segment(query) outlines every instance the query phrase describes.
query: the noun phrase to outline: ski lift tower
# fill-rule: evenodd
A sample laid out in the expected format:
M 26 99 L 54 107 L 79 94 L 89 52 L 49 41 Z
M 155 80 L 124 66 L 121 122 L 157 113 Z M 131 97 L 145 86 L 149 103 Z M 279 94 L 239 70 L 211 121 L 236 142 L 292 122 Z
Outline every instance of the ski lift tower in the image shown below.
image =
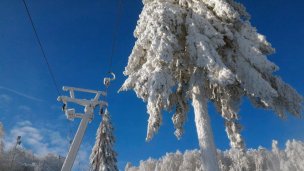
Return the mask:
M 88 123 L 92 121 L 94 116 L 94 109 L 99 106 L 101 112 L 103 109 L 103 107 L 107 107 L 108 103 L 104 101 L 100 101 L 99 99 L 101 95 L 106 97 L 107 93 L 108 92 L 102 91 L 92 90 L 80 88 L 71 87 L 67 87 L 63 86 L 63 91 L 69 91 L 70 95 L 70 97 L 66 96 L 59 96 L 56 100 L 63 102 L 63 106 L 62 109 L 65 113 L 66 117 L 70 120 L 74 120 L 74 118 L 80 118 L 81 120 L 80 124 L 78 128 L 75 136 L 71 145 L 67 156 L 63 164 L 61 171 L 71 171 L 78 151 L 80 147 L 83 137 L 87 127 Z M 81 92 L 95 94 L 94 98 L 90 100 L 84 99 L 79 99 L 75 98 L 75 92 Z M 73 103 L 75 103 L 79 105 L 84 106 L 84 114 L 80 113 L 76 113 L 74 108 L 68 109 L 67 108 L 68 102 Z M 108 73 L 112 75 L 112 78 L 107 78 L 109 77 L 104 78 L 104 85 L 106 86 L 106 90 L 107 90 L 109 86 L 111 81 L 115 80 L 115 75 L 112 71 Z
M 74 118 L 79 118 L 82 120 L 81 121 L 75 136 L 71 145 L 67 156 L 62 167 L 61 171 L 69 171 L 71 170 L 81 143 L 88 124 L 88 123 L 92 121 L 94 113 L 94 109 L 99 106 L 101 109 L 105 106 L 107 106 L 107 102 L 99 100 L 100 96 L 106 96 L 106 92 L 86 89 L 71 87 L 67 87 L 63 86 L 63 91 L 69 91 L 70 95 L 70 97 L 66 96 L 59 96 L 57 100 L 63 102 L 63 108 L 62 108 L 65 113 L 66 117 L 70 120 L 74 120 Z M 91 93 L 96 94 L 94 98 L 94 99 L 89 100 L 85 99 L 79 99 L 75 98 L 75 92 L 80 92 Z M 69 102 L 71 103 L 75 103 L 79 105 L 84 106 L 84 114 L 80 113 L 76 113 L 74 108 L 68 109 L 67 110 L 67 106 Z
M 82 120 L 81 121 L 75 136 L 71 145 L 67 156 L 63 164 L 61 171 L 71 171 L 78 151 L 82 141 L 85 132 L 87 127 L 88 123 L 92 121 L 94 116 L 94 109 L 99 106 L 100 107 L 100 111 L 102 111 L 103 107 L 107 107 L 108 106 L 107 102 L 99 100 L 100 96 L 106 96 L 107 94 L 106 92 L 102 91 L 91 90 L 87 89 L 71 87 L 67 87 L 63 86 L 63 91 L 69 91 L 70 95 L 70 97 L 66 96 L 59 96 L 56 100 L 63 102 L 63 106 L 62 108 L 65 113 L 66 117 L 70 120 L 74 120 L 74 118 L 79 118 Z M 96 94 L 94 98 L 90 100 L 84 99 L 79 99 L 75 98 L 75 92 L 80 92 Z M 76 113 L 74 108 L 68 109 L 67 110 L 67 106 L 69 102 L 71 103 L 75 103 L 79 105 L 84 106 L 84 114 L 80 113 Z M 112 72 L 109 73 L 114 77 L 112 78 L 104 78 L 104 85 L 105 85 L 107 89 L 110 84 L 111 81 L 115 80 L 115 74 Z

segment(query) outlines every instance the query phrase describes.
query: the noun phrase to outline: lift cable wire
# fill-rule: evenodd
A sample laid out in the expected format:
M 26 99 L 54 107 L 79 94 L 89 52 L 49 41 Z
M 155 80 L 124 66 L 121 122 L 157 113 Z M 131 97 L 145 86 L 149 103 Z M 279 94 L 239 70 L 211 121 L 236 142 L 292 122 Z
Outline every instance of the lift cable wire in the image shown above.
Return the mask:
M 49 63 L 44 49 L 37 33 L 37 31 L 33 21 L 27 5 L 25 0 L 23 0 L 23 3 L 25 7 L 26 11 L 31 23 L 34 33 L 40 48 L 43 55 L 44 61 L 46 62 L 49 73 L 52 79 L 52 81 L 54 85 L 57 92 L 58 96 L 60 96 L 60 93 L 57 82 L 56 81 L 55 77 L 52 71 L 51 67 Z
M 43 55 L 43 58 L 46 64 L 54 86 L 59 97 L 61 94 L 59 88 L 54 75 L 52 71 L 51 67 L 48 61 L 46 54 L 39 37 L 37 31 L 37 30 L 35 26 L 30 12 L 27 4 L 25 0 L 22 0 L 25 7 L 26 11 L 31 23 L 35 36 L 40 48 Z M 72 131 L 71 129 L 72 125 L 71 121 L 68 121 L 68 133 L 67 138 L 69 142 L 69 146 L 71 144 L 72 138 Z
M 123 0 L 117 0 L 117 14 L 114 27 L 114 30 L 112 34 L 112 45 L 110 57 L 109 62 L 109 71 L 108 71 L 109 73 L 112 72 L 113 59 L 117 44 L 117 41 L 118 31 L 121 23 L 123 10 Z
M 117 41 L 118 31 L 121 24 L 123 9 L 123 0 L 117 0 L 117 14 L 114 26 L 114 30 L 112 34 L 112 42 L 111 53 L 109 59 L 109 69 L 107 73 L 108 74 L 114 75 L 113 71 L 112 70 L 113 64 L 113 60 L 117 44 Z M 106 91 L 105 89 L 106 94 L 109 94 L 108 93 L 109 85 L 106 85 Z M 104 97 L 105 100 L 107 100 L 107 95 Z

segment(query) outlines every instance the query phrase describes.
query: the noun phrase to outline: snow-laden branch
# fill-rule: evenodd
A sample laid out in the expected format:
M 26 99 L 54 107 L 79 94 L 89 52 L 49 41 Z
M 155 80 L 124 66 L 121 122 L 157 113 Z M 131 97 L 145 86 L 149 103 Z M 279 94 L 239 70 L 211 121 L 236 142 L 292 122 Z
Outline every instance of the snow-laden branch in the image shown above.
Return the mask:
M 125 70 L 124 74 L 128 77 L 120 90 L 127 90 L 132 89 L 136 92 L 137 96 L 147 102 L 147 110 L 149 115 L 147 135 L 147 140 L 151 139 L 158 130 L 162 121 L 162 110 L 175 111 L 172 120 L 176 129 L 175 134 L 180 139 L 191 99 L 192 87 L 190 81 L 195 71 L 199 71 L 203 75 L 196 80 L 202 82 L 201 86 L 207 99 L 213 102 L 225 120 L 227 133 L 233 148 L 244 148 L 244 144 L 240 134 L 241 128 L 238 118 L 239 107 L 243 96 L 247 96 L 255 106 L 267 109 L 271 109 L 280 116 L 285 117 L 287 112 L 299 117 L 302 109 L 302 97 L 291 87 L 285 83 L 273 73 L 279 69 L 275 64 L 268 60 L 267 56 L 275 51 L 263 35 L 259 34 L 249 21 L 250 17 L 244 6 L 232 0 L 143 0 L 144 6 L 134 33 L 137 39 Z
M 112 126 L 111 119 L 108 110 L 106 109 L 104 114 L 102 114 L 102 121 L 100 124 L 96 134 L 96 141 L 91 153 L 90 158 L 90 162 L 91 166 L 90 170 L 93 171 L 118 171 L 117 164 L 117 158 L 116 160 L 117 154 L 113 148 L 115 142 L 115 138 L 113 132 L 114 128 Z

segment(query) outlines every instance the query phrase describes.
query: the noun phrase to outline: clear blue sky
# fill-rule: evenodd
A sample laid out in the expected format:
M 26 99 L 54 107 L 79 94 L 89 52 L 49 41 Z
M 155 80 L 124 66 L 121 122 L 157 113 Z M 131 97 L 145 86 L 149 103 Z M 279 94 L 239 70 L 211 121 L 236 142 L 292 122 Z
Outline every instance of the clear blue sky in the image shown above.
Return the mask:
M 31 131 L 25 131 L 23 147 L 35 151 L 39 150 L 31 140 L 40 140 L 36 144 L 43 146 L 47 150 L 64 154 L 64 150 L 56 149 L 57 145 L 66 150 L 65 142 L 52 142 L 51 140 L 55 138 L 65 141 L 68 134 L 68 124 L 60 108 L 62 104 L 56 101 L 57 95 L 36 40 L 24 7 L 21 0 L 0 0 L 0 120 L 4 125 L 7 136 L 15 136 L 14 131 L 28 126 L 36 129 L 40 137 L 29 135 Z M 112 0 L 39 0 L 41 1 L 27 0 L 28 4 L 51 66 L 59 86 L 71 86 L 103 90 L 102 80 L 108 70 L 117 4 Z M 194 124 L 192 111 L 189 112 L 188 120 L 185 126 L 186 132 L 182 139 L 178 141 L 173 135 L 174 129 L 170 118 L 172 114 L 164 113 L 164 122 L 159 132 L 150 143 L 145 142 L 146 128 L 148 116 L 145 105 L 132 91 L 118 94 L 116 93 L 125 78 L 122 74 L 135 41 L 133 31 L 142 8 L 141 0 L 124 0 L 123 18 L 118 33 L 117 45 L 113 62 L 113 69 L 117 76 L 117 80 L 110 87 L 108 101 L 117 140 L 115 148 L 118 153 L 118 163 L 121 170 L 128 161 L 138 165 L 139 160 L 147 159 L 149 156 L 157 158 L 168 152 L 197 148 L 198 144 Z M 304 45 L 304 15 L 303 10 L 304 2 L 299 0 L 291 0 L 287 2 L 282 0 L 260 0 L 256 1 L 246 0 L 240 0 L 247 8 L 252 17 L 251 21 L 260 33 L 264 34 L 276 49 L 276 54 L 269 57 L 281 68 L 276 74 L 280 75 L 284 80 L 298 90 L 300 94 L 304 95 L 304 79 L 303 75 L 304 59 L 303 49 Z M 299 120 L 291 116 L 285 120 L 281 120 L 271 111 L 255 109 L 245 98 L 240 112 L 241 122 L 244 126 L 243 134 L 248 148 L 256 148 L 260 145 L 269 148 L 273 139 L 279 140 L 282 148 L 286 140 L 291 139 L 304 140 L 304 119 Z M 216 144 L 219 149 L 227 149 L 229 145 L 222 120 L 211 105 L 210 112 Z M 97 114 L 95 119 L 88 127 L 84 142 L 88 146 L 93 146 L 95 139 L 95 133 L 101 118 Z M 79 120 L 75 120 L 71 126 L 73 134 L 76 130 Z M 87 147 L 83 149 L 90 155 L 91 149 Z M 26 139 L 28 135 L 31 139 Z

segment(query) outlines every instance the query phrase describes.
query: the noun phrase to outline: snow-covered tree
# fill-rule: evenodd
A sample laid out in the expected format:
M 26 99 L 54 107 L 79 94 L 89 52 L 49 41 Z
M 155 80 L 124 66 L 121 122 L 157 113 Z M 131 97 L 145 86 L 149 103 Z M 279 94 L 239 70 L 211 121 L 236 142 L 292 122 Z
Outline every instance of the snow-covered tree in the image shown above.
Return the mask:
M 115 142 L 115 138 L 113 134 L 113 129 L 110 116 L 108 110 L 106 109 L 104 114 L 102 114 L 102 122 L 101 122 L 97 131 L 96 141 L 94 146 L 90 157 L 91 169 L 93 171 L 118 171 L 117 164 L 117 160 L 116 158 L 117 154 L 114 150 L 113 147 Z
M 272 150 L 270 151 L 262 147 L 255 149 L 244 150 L 234 149 L 223 151 L 218 150 L 217 153 L 219 161 L 219 166 L 221 171 L 300 171 L 304 170 L 304 145 L 303 141 L 287 140 L 285 149 L 281 150 L 277 147 L 277 141 L 273 141 Z M 175 153 L 168 153 L 159 159 L 153 159 L 149 158 L 149 160 L 141 161 L 139 167 L 133 166 L 129 162 L 125 168 L 125 171 L 193 171 L 202 171 L 204 167 L 201 157 L 201 151 L 197 150 L 193 150 L 189 151 L 188 150 L 182 153 L 178 151 Z
M 134 34 L 137 39 L 124 72 L 127 78 L 120 90 L 127 90 L 132 89 L 136 92 L 137 96 L 147 102 L 147 111 L 149 115 L 147 134 L 147 140 L 151 139 L 158 130 L 162 122 L 162 110 L 175 111 L 172 120 L 176 129 L 175 134 L 179 139 L 183 133 L 183 126 L 187 117 L 187 112 L 191 101 L 194 108 L 195 120 L 199 142 L 202 152 L 202 157 L 206 163 L 205 170 L 218 171 L 215 147 L 207 109 L 207 102 L 212 101 L 225 120 L 226 130 L 232 148 L 239 149 L 244 149 L 244 142 L 240 135 L 241 127 L 238 121 L 239 117 L 238 112 L 242 96 L 247 96 L 255 106 L 267 109 L 271 109 L 281 117 L 285 117 L 287 112 L 299 117 L 302 107 L 302 98 L 295 90 L 285 83 L 277 76 L 272 73 L 278 70 L 278 66 L 267 59 L 267 55 L 273 54 L 274 50 L 271 45 L 249 22 L 250 17 L 243 6 L 233 0 L 143 0 L 144 6 L 136 27 Z
M 65 158 L 54 154 L 50 153 L 45 156 L 37 156 L 30 151 L 26 149 L 21 146 L 13 146 L 4 148 L 7 149 L 5 150 L 3 149 L 4 147 L 3 138 L 5 132 L 4 132 L 2 123 L 0 121 L 0 171 L 6 171 L 10 170 L 17 171 L 23 170 L 32 171 L 60 171 L 63 164 Z M 14 155 L 14 160 L 13 158 Z
M 51 153 L 50 153 L 45 156 L 41 158 L 40 159 L 39 165 L 35 167 L 40 169 L 37 170 L 50 171 L 57 171 L 61 170 L 65 158 L 64 157 L 55 155 Z
M 45 156 L 37 156 L 33 154 L 33 153 L 23 148 L 16 148 L 12 147 L 6 151 L 4 151 L 3 154 L 4 157 L 0 158 L 0 170 L 6 171 L 11 170 L 17 171 L 21 170 L 36 171 L 60 171 L 64 161 L 64 157 L 62 157 L 52 154 L 48 154 Z M 13 161 L 11 157 L 12 153 L 16 154 L 15 155 L 15 157 Z

